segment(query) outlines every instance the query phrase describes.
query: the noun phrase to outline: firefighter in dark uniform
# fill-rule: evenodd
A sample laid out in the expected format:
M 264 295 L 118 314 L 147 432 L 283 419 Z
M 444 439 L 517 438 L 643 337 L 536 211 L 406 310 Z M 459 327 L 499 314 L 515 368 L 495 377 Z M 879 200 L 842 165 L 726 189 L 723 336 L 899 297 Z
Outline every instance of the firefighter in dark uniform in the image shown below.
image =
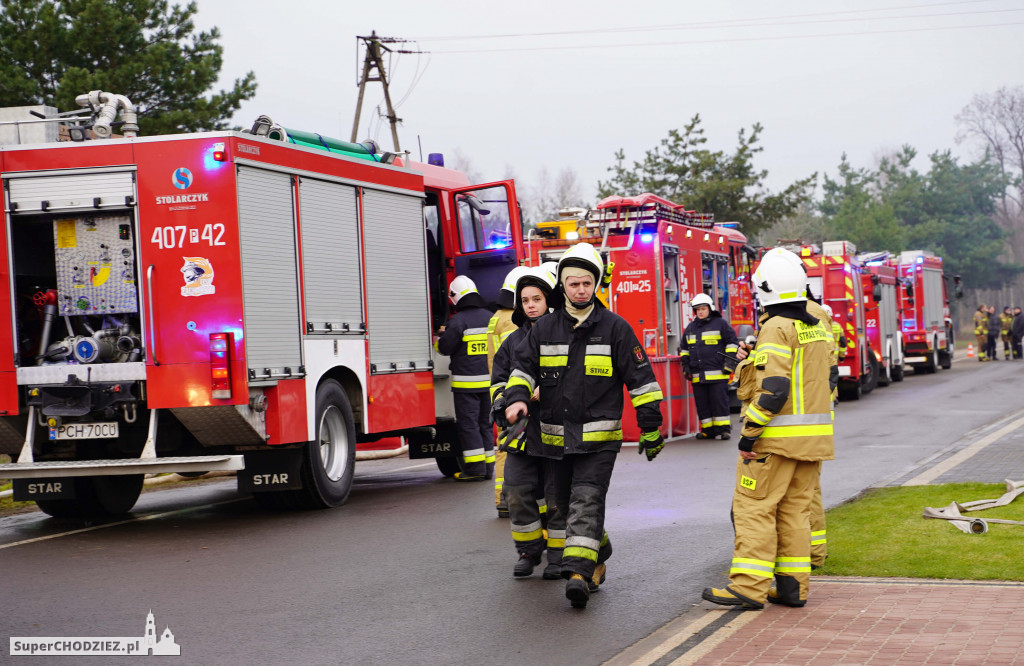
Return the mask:
M 558 262 L 558 284 L 566 307 L 540 319 L 513 351 L 512 370 L 505 392 L 507 402 L 506 417 L 513 424 L 527 414 L 527 404 L 535 389 L 539 388 L 539 415 L 543 455 L 554 458 L 548 466 L 557 490 L 557 508 L 568 516 L 561 574 L 567 580 L 565 594 L 575 608 L 585 607 L 593 590 L 604 580 L 606 561 L 612 552 L 605 528 L 605 500 L 615 460 L 622 443 L 623 385 L 629 392 L 641 431 L 639 450 L 652 461 L 662 448 L 660 401 L 664 398 L 644 350 L 628 322 L 605 308 L 594 296 L 605 269 L 600 256 L 590 243 L 579 243 L 568 250 Z
M 449 297 L 457 311 L 449 320 L 437 343 L 437 351 L 451 357 L 450 368 L 457 431 L 461 450 L 461 471 L 455 474 L 456 481 L 482 481 L 491 477 L 494 460 L 493 431 L 490 422 L 490 402 L 488 398 L 490 379 L 487 369 L 487 325 L 492 313 L 488 310 L 473 281 L 465 276 L 457 276 L 450 284 Z
M 1020 307 L 1014 307 L 1014 316 L 1011 328 L 1014 354 L 1013 355 L 1014 359 L 1021 359 L 1024 351 L 1022 348 L 1022 340 L 1024 340 L 1024 316 Z
M 681 356 L 684 372 L 691 382 L 701 430 L 697 435 L 697 439 L 713 439 L 720 436 L 724 440 L 730 439 L 731 432 L 728 386 L 730 373 L 725 367 L 726 358 L 721 353 L 732 355 L 738 350 L 738 339 L 732 327 L 713 306 L 711 296 L 702 293 L 697 295 L 690 303 L 696 318 L 689 323 L 684 332 Z
M 543 267 L 520 271 L 515 287 L 515 307 L 513 320 L 521 325 L 507 337 L 495 354 L 491 379 L 492 411 L 496 421 L 504 428 L 499 436 L 499 448 L 506 452 L 504 495 L 507 501 L 513 540 L 519 558 L 512 572 L 517 577 L 529 576 L 540 562 L 546 546 L 548 564 L 543 573 L 543 579 L 555 580 L 561 579 L 560 565 L 565 541 L 565 515 L 558 512 L 553 484 L 546 481 L 552 477 L 546 473 L 536 396 L 531 398 L 527 423 L 516 428 L 505 422 L 505 401 L 504 390 L 510 375 L 512 350 L 528 333 L 534 322 L 548 313 L 548 298 L 555 286 L 555 276 Z M 546 518 L 547 542 L 542 534 Z
M 493 374 L 493 360 L 502 343 L 519 327 L 513 322 L 516 284 L 519 277 L 529 270 L 526 266 L 517 266 L 506 275 L 497 298 L 498 308 L 487 324 L 487 350 L 488 372 Z M 509 514 L 507 502 L 503 493 L 505 454 L 499 447 L 496 451 L 494 474 L 496 508 L 499 518 L 507 518 Z
M 797 257 L 786 257 L 787 250 L 776 248 L 767 252 L 751 279 L 764 308 L 754 355 L 755 393 L 745 413 L 732 507 L 736 533 L 729 585 L 723 589 L 705 588 L 701 597 L 714 603 L 749 609 L 762 609 L 765 600 L 792 606 L 804 606 L 807 598 L 811 571 L 809 509 L 823 459 L 833 459 L 833 433 L 830 380 L 831 332 L 806 310 L 806 275 Z M 775 593 L 768 594 L 774 577 Z
M 1000 318 L 994 305 L 989 305 L 987 310 L 988 316 L 987 354 L 989 359 L 993 361 L 999 360 L 997 352 L 997 340 L 999 339 L 1001 324 Z

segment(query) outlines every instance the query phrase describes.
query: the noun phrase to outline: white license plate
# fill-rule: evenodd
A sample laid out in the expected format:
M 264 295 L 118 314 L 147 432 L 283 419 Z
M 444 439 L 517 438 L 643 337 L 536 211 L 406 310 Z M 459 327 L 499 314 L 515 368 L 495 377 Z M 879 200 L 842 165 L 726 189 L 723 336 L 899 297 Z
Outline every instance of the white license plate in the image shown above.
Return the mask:
M 851 369 L 846 366 L 838 366 L 838 373 L 840 377 L 844 377 L 851 376 Z
M 113 438 L 119 437 L 119 422 L 102 422 L 100 423 L 72 423 L 50 428 L 50 439 L 63 440 Z
M 908 356 L 903 358 L 904 363 L 922 363 L 926 362 L 927 358 L 926 356 Z

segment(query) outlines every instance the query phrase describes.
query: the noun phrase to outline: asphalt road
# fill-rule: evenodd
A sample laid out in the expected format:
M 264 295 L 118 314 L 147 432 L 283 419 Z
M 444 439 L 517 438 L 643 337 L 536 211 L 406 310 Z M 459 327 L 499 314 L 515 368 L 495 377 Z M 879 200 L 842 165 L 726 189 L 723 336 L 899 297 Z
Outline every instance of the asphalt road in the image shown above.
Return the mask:
M 142 636 L 147 612 L 153 610 L 158 633 L 169 626 L 182 650 L 182 663 L 225 664 L 600 664 L 699 603 L 702 587 L 724 583 L 732 546 L 729 506 L 734 478 L 735 442 L 673 442 L 652 464 L 628 448 L 620 454 L 610 492 L 607 525 L 615 549 L 608 580 L 584 612 L 569 608 L 561 582 L 511 577 L 515 556 L 506 522 L 495 519 L 490 484 L 459 484 L 442 478 L 431 461 L 394 460 L 359 462 L 351 500 L 338 510 L 297 513 L 265 513 L 235 491 L 233 479 L 197 486 L 144 493 L 131 519 L 107 525 L 53 520 L 35 512 L 0 518 L 3 612 L 0 616 L 0 662 L 18 661 L 8 655 L 8 636 Z M 1024 363 L 978 363 L 966 359 L 935 375 L 913 376 L 855 401 L 841 403 L 837 412 L 837 460 L 825 464 L 823 486 L 826 504 L 834 505 L 903 474 L 976 429 L 1021 408 Z M 67 658 L 36 657 L 31 663 L 70 663 Z M 96 658 L 95 663 L 133 663 L 135 659 Z

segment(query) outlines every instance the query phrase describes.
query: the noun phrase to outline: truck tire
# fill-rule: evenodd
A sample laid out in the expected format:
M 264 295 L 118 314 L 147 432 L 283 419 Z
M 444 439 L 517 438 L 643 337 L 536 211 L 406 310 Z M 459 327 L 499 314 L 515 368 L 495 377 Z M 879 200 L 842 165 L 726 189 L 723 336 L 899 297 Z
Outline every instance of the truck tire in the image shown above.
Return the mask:
M 458 459 L 455 457 L 439 457 L 435 458 L 438 469 L 445 477 L 453 477 L 455 473 L 459 471 Z
M 72 477 L 66 480 L 74 482 L 76 499 L 48 500 L 37 500 L 40 510 L 56 518 L 101 517 L 125 514 L 132 509 L 140 496 L 143 485 L 144 474 L 129 475 L 85 477 Z
M 931 356 L 926 363 L 920 366 L 926 374 L 935 374 L 939 366 L 939 354 L 936 343 L 933 343 Z
M 946 339 L 947 341 L 945 349 L 942 350 L 939 355 L 941 368 L 945 370 L 951 369 L 955 346 L 952 329 L 947 326 L 946 333 Z
M 891 370 L 892 382 L 902 382 L 905 376 L 905 371 L 903 365 L 894 365 Z
M 316 440 L 306 443 L 303 454 L 302 473 L 303 489 L 283 492 L 281 498 L 289 507 L 299 509 L 313 509 L 337 507 L 347 501 L 353 482 L 356 447 L 355 429 L 351 406 L 344 390 L 336 380 L 327 379 L 316 390 Z
M 867 352 L 868 360 L 868 373 L 861 378 L 862 389 L 862 393 L 866 394 L 871 392 L 879 383 L 879 374 L 880 370 L 878 361 L 873 352 L 869 349 Z

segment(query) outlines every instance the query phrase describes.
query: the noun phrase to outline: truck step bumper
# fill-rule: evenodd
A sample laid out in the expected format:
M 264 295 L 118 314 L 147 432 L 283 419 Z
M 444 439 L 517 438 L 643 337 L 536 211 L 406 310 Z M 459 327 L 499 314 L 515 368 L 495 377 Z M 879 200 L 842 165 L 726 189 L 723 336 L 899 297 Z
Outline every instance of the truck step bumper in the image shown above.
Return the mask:
M 14 479 L 31 478 L 52 478 L 82 476 L 97 476 L 139 474 L 154 474 L 176 472 L 229 471 L 244 469 L 244 455 L 210 455 L 204 456 L 74 461 L 48 461 L 0 464 L 0 478 Z

